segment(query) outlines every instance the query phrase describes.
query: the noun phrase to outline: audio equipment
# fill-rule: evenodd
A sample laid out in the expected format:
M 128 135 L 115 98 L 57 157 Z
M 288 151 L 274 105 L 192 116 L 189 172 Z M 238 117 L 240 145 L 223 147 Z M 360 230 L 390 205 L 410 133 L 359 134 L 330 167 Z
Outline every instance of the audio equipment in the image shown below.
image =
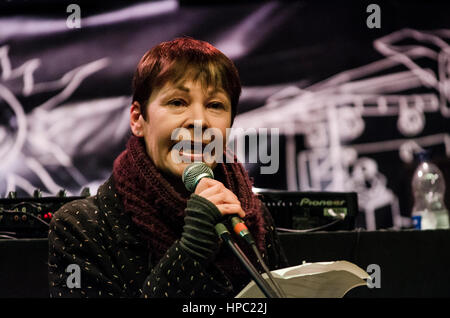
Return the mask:
M 84 198 L 90 195 L 88 187 L 82 191 L 80 196 L 75 196 L 67 197 L 65 190 L 60 190 L 56 196 L 50 197 L 42 197 L 41 192 L 36 188 L 32 197 L 28 197 L 18 198 L 15 192 L 9 192 L 7 198 L 0 198 L 0 238 L 46 238 L 48 235 L 49 224 L 55 212 L 65 204 L 71 201 Z
M 302 192 L 280 191 L 273 190 L 268 191 L 261 189 L 256 192 L 263 204 L 267 207 L 273 218 L 276 226 L 278 230 L 306 231 L 321 230 L 331 231 L 342 230 L 354 230 L 356 219 L 358 212 L 358 201 L 356 192 Z

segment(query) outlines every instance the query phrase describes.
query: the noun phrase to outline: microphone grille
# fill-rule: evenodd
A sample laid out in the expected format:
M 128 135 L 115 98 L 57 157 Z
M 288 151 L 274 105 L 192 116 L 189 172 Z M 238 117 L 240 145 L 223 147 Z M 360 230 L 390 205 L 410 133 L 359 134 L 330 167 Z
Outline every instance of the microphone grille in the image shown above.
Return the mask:
M 204 177 L 206 177 L 214 179 L 214 175 L 212 170 L 205 163 L 201 162 L 194 162 L 185 168 L 182 176 L 182 180 L 185 185 L 186 189 L 191 192 L 194 192 L 197 185 L 200 180 Z

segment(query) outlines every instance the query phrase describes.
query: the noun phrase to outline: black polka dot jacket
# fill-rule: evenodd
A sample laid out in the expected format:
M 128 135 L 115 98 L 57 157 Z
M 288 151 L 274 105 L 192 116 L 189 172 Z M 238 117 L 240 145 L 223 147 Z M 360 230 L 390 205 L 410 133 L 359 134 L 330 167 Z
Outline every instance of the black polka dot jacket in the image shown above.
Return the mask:
M 112 297 L 133 298 L 138 297 L 149 298 L 172 297 L 234 297 L 250 280 L 250 276 L 236 284 L 214 265 L 200 262 L 182 247 L 182 243 L 178 240 L 171 246 L 163 257 L 155 264 L 150 260 L 147 246 L 141 238 L 129 214 L 125 213 L 119 196 L 115 191 L 112 177 L 99 187 L 97 195 L 67 203 L 56 212 L 50 224 L 49 237 L 49 279 L 50 297 Z M 269 212 L 265 208 L 265 223 L 267 228 L 265 262 L 271 270 L 288 266 Z

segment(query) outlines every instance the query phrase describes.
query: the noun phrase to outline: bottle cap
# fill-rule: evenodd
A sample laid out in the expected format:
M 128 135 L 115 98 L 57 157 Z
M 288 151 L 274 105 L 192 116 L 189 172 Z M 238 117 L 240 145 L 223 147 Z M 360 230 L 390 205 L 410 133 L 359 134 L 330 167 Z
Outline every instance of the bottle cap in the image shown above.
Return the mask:
M 424 149 L 419 152 L 415 153 L 414 154 L 414 160 L 420 163 L 422 162 L 429 161 L 431 158 L 431 151 Z

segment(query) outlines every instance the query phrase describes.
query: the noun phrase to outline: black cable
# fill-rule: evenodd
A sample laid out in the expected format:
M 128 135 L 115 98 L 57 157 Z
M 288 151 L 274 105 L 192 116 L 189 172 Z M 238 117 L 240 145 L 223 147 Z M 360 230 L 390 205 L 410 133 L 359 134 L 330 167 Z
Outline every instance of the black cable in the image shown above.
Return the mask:
M 266 297 L 271 298 L 278 298 L 278 295 L 274 291 L 269 285 L 266 280 L 262 278 L 260 274 L 248 259 L 239 247 L 231 238 L 231 234 L 222 223 L 218 223 L 215 227 L 217 232 L 219 236 L 229 247 L 235 255 L 241 262 L 250 274 L 257 285 L 259 287 Z
M 353 248 L 353 262 L 356 264 L 358 264 L 358 259 L 357 259 L 359 248 L 359 246 L 361 231 L 364 229 L 360 228 L 356 228 L 355 230 L 356 234 L 356 238 L 354 247 Z
M 4 238 L 8 239 L 17 240 L 17 239 L 18 238 L 14 237 L 8 235 L 4 235 L 0 234 L 0 238 Z
M 4 231 L 0 231 L 0 238 L 5 238 L 10 239 L 17 240 L 17 237 L 14 236 L 18 233 L 14 232 Z
M 230 218 L 231 225 L 237 234 L 244 239 L 254 252 L 265 273 L 266 273 L 269 279 L 276 291 L 277 296 L 280 298 L 286 298 L 286 297 L 280 286 L 276 283 L 270 270 L 265 263 L 257 247 L 254 239 L 250 232 L 243 221 L 238 217 L 234 216 Z
M 49 223 L 46 222 L 40 218 L 31 213 L 25 212 L 20 212 L 23 213 L 32 217 L 42 223 L 48 227 L 50 227 Z
M 48 227 L 50 226 L 49 223 L 46 222 L 40 218 L 33 214 L 28 212 L 20 212 L 12 210 L 2 210 L 2 212 L 9 213 L 14 213 L 27 215 L 32 217 L 42 223 Z
M 15 235 L 18 233 L 14 232 L 4 231 L 0 231 L 0 234 L 5 235 Z
M 280 227 L 276 227 L 276 230 L 283 231 L 283 232 L 302 233 L 311 232 L 327 228 L 343 220 L 339 219 L 333 220 L 334 221 L 324 225 L 317 227 L 309 229 L 300 230 L 290 229 Z
M 286 294 L 284 292 L 280 286 L 276 283 L 270 270 L 265 263 L 256 245 L 257 244 L 251 244 L 251 246 L 260 263 L 263 268 L 263 269 L 268 276 L 269 279 L 275 289 L 277 293 L 280 298 L 287 298 Z

